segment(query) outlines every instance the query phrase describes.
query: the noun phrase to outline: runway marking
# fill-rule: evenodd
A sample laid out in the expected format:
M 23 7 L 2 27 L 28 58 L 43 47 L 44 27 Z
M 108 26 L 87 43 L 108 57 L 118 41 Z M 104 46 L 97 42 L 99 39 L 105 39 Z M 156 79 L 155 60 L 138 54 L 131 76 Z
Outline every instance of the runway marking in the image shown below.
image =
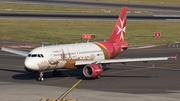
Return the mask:
M 165 66 L 176 65 L 178 64 L 166 64 L 164 65 L 163 65 L 155 67 L 153 68 L 165 68 Z
M 79 80 L 74 84 L 72 85 L 74 86 L 72 86 L 65 92 L 57 99 L 48 99 L 50 98 L 46 99 L 48 98 L 43 98 L 38 101 L 78 101 L 75 99 L 66 99 L 68 100 L 64 99 L 65 95 L 66 97 L 78 84 L 83 80 L 81 79 Z
M 62 99 L 70 93 L 70 91 L 71 91 L 83 80 L 81 79 L 79 80 L 70 88 L 62 95 L 57 99 Z
M 180 64 L 180 63 L 177 63 L 173 64 L 175 63 L 171 64 L 166 64 L 161 66 L 157 66 L 157 68 L 153 63 L 149 62 L 147 63 L 152 65 L 149 67 L 144 67 L 143 69 L 143 67 L 129 70 L 123 70 L 109 73 L 104 73 L 105 75 L 110 74 L 115 74 L 125 72 L 135 71 L 140 70 L 152 69 L 152 68 L 156 69 L 154 68 L 163 69 L 167 67 L 165 66 L 176 65 Z
M 156 67 L 154 68 L 160 69 L 173 70 L 178 70 L 179 72 L 180 69 L 173 68 L 171 67 L 172 68 L 168 67 L 170 68 L 166 67 L 168 66 L 172 65 L 170 66 L 175 65 L 179 65 L 180 63 L 175 63 L 173 64 L 169 64 Z
M 151 62 L 148 62 L 148 64 L 151 64 L 153 66 L 147 67 L 147 68 L 143 68 L 141 67 L 141 68 L 132 69 L 132 70 L 123 70 L 118 72 L 111 72 L 111 73 L 107 73 L 107 74 L 113 74 L 114 73 L 114 74 L 121 73 L 121 72 L 129 72 L 129 71 L 146 70 L 146 69 L 151 69 L 151 68 L 156 69 L 157 68 L 157 69 L 162 69 L 165 68 L 166 66 L 170 66 L 170 65 L 177 65 L 177 64 L 180 64 L 180 63 L 166 64 L 161 66 L 157 66 L 156 68 L 155 65 L 152 63 Z M 136 91 L 136 90 L 140 90 L 140 91 L 163 91 L 163 92 L 166 92 L 167 90 L 157 90 L 157 89 L 117 89 L 117 88 L 114 88 L 114 89 L 97 89 L 97 88 L 93 90 L 108 90 L 109 92 L 110 90 L 125 90 L 126 92 L 127 90 L 133 90 Z M 106 74 L 105 74 L 106 75 Z
M 143 70 L 147 69 L 154 68 L 154 64 L 150 64 L 153 66 L 147 67 L 141 68 L 143 67 L 139 68 L 128 70 L 116 71 L 117 72 L 105 73 L 108 74 L 115 74 L 119 73 L 132 71 Z

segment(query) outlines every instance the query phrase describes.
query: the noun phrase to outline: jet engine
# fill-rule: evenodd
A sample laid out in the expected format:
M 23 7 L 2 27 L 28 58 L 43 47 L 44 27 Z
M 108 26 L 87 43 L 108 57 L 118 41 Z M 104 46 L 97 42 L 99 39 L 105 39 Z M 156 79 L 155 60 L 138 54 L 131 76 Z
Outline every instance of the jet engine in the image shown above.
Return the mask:
M 86 65 L 83 69 L 83 73 L 85 77 L 92 78 L 100 78 L 100 74 L 101 74 L 103 70 L 101 65 L 97 64 L 88 64 L 90 65 Z

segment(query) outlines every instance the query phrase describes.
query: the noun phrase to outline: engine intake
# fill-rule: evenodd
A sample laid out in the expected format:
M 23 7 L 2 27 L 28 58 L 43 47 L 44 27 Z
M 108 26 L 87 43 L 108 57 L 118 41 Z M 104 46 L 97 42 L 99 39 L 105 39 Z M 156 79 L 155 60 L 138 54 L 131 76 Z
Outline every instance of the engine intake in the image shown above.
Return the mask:
M 99 76 L 101 74 L 103 70 L 101 65 L 97 64 L 88 64 L 90 65 L 86 65 L 83 69 L 83 73 L 85 77 L 91 78 L 95 78 Z

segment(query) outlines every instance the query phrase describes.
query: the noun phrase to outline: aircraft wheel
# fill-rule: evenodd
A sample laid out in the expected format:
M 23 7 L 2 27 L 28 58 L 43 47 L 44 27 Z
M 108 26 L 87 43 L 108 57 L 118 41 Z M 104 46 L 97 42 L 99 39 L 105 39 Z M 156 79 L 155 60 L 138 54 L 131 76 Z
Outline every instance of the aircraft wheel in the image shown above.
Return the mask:
M 44 81 L 44 78 L 43 77 L 39 77 L 38 80 L 39 81 Z
M 38 80 L 41 81 L 43 81 L 44 80 L 43 76 L 43 72 L 40 72 Z
M 45 78 L 41 77 L 40 81 L 44 81 L 44 79 Z

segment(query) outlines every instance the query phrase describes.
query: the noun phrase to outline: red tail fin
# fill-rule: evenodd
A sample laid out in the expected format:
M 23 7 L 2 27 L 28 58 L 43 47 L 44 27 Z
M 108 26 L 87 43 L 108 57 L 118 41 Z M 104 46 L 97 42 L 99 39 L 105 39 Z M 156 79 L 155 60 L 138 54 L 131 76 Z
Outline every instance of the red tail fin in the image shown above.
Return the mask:
M 126 23 L 126 19 L 127 15 L 128 7 L 123 7 L 117 21 L 115 26 L 113 32 L 108 40 L 110 42 L 123 42 L 124 40 L 125 33 Z

